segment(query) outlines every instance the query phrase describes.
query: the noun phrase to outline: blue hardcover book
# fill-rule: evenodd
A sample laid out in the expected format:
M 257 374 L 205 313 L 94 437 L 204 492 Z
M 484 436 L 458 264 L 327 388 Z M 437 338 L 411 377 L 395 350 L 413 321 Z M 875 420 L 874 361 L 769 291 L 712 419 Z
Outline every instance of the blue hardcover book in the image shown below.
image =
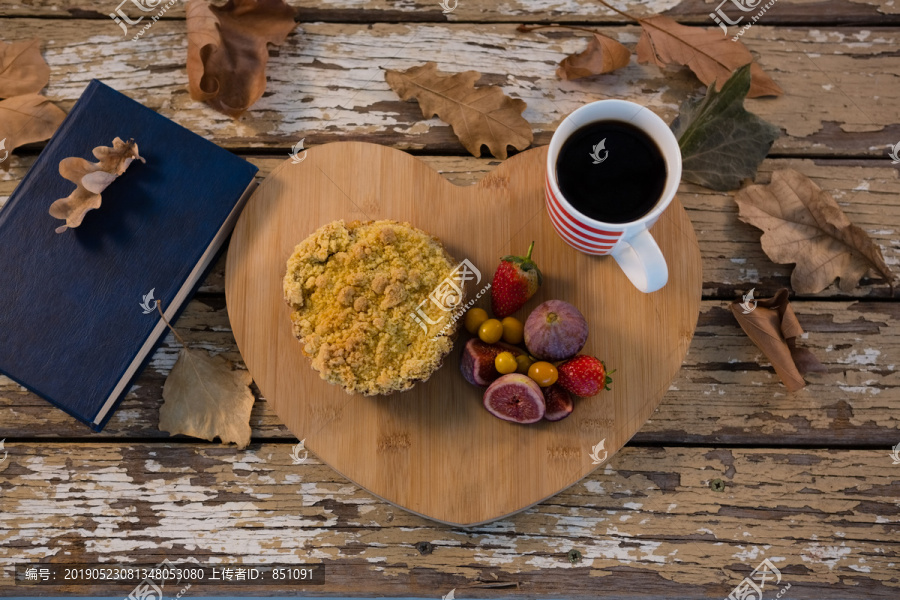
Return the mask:
M 94 79 L 0 212 L 0 372 L 100 431 L 167 331 L 154 302 L 160 299 L 167 318 L 173 321 L 208 271 L 254 187 L 256 167 Z M 88 212 L 80 226 L 57 234 L 55 229 L 64 222 L 48 214 L 51 203 L 72 193 L 76 186 L 58 173 L 60 160 L 74 155 L 97 163 L 91 151 L 97 146 L 111 146 L 115 138 L 134 139 L 145 162 L 133 161 L 127 171 L 102 192 L 102 207 Z

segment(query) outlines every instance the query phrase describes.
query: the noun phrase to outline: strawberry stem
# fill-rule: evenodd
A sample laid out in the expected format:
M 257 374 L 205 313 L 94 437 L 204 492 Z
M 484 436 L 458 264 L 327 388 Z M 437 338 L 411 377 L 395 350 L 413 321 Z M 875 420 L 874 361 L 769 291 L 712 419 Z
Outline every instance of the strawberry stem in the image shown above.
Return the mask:
M 528 249 L 525 259 L 527 261 L 531 260 L 532 253 L 535 243 L 536 242 L 532 241 Z
M 601 365 L 603 365 L 605 373 L 604 384 L 604 389 L 608 391 L 612 389 L 609 387 L 613 382 L 611 375 L 616 372 L 616 369 L 606 372 L 606 367 L 605 363 L 601 360 Z

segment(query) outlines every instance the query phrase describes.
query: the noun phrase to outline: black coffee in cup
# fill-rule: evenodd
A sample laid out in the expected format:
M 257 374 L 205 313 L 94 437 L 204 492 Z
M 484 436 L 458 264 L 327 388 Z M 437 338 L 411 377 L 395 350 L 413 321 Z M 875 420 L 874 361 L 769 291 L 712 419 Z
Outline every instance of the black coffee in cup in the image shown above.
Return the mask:
M 590 218 L 607 223 L 624 223 L 637 220 L 650 212 L 660 199 L 667 179 L 667 168 L 662 152 L 654 141 L 639 128 L 624 121 L 608 120 L 590 123 L 575 131 L 563 144 L 556 163 L 557 183 L 562 194 L 577 211 Z

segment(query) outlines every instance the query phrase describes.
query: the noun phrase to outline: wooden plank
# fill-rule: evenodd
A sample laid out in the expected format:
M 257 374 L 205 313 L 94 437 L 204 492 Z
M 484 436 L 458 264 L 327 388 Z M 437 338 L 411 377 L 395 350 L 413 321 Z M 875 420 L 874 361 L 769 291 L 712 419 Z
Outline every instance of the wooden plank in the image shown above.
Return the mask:
M 736 206 L 730 194 L 715 192 L 695 185 L 683 184 L 679 195 L 697 232 L 704 269 L 704 296 L 710 298 L 733 299 L 754 288 L 760 293 L 772 293 L 781 287 L 790 287 L 791 265 L 775 265 L 764 254 L 759 243 L 760 231 L 738 220 Z M 773 170 L 792 167 L 811 177 L 821 188 L 835 197 L 852 222 L 863 228 L 881 248 L 887 263 L 900 274 L 900 176 L 889 160 L 828 160 L 770 159 L 762 163 L 756 182 L 767 183 Z M 473 185 L 501 163 L 497 160 L 468 157 L 419 156 L 419 158 L 457 185 Z M 864 279 L 860 286 L 848 295 L 840 292 L 835 284 L 815 296 L 821 298 L 888 298 L 893 291 L 881 279 Z M 0 173 L 0 207 L 34 160 L 31 156 L 14 156 L 9 174 Z M 201 288 L 201 292 L 224 293 L 224 256 L 219 261 Z M 285 147 L 281 158 L 247 157 L 259 167 L 261 179 L 287 158 L 289 150 Z M 900 289 L 896 289 L 893 297 L 900 298 Z
M 739 328 L 723 301 L 706 301 L 701 304 L 701 314 L 696 333 L 684 363 L 657 411 L 633 439 L 637 442 L 668 443 L 750 444 L 767 443 L 774 437 L 783 445 L 820 445 L 828 447 L 889 447 L 899 442 L 900 417 L 896 409 L 900 386 L 900 302 L 794 302 L 794 308 L 808 335 L 799 344 L 812 350 L 829 371 L 810 378 L 810 385 L 799 393 L 788 393 L 762 355 Z M 169 335 L 102 434 L 94 434 L 85 426 L 6 379 L 0 376 L 0 439 L 53 438 L 166 438 L 157 428 L 162 385 L 178 354 L 177 342 Z M 192 300 L 176 326 L 192 347 L 208 349 L 240 364 L 241 358 L 233 338 L 221 295 Z M 251 418 L 254 439 L 295 440 L 262 398 L 255 404 Z
M 160 561 L 320 563 L 326 565 L 327 585 L 305 588 L 305 595 L 391 595 L 437 597 L 455 588 L 458 597 L 562 597 L 580 599 L 603 597 L 680 598 L 724 598 L 766 558 L 781 572 L 781 583 L 764 585 L 767 598 L 790 584 L 789 599 L 897 598 L 897 576 L 900 485 L 886 447 L 875 450 L 777 449 L 627 448 L 580 483 L 524 513 L 480 528 L 450 528 L 419 518 L 379 500 L 344 479 L 312 456 L 303 464 L 292 464 L 290 444 L 254 444 L 242 452 L 207 445 L 113 443 L 109 444 L 7 443 L 8 458 L 0 468 L 0 555 L 5 563 L 156 563 Z M 99 595 L 128 594 L 129 587 L 97 586 L 53 590 L 59 592 Z M 48 594 L 48 588 L 11 588 L 8 575 L 0 581 L 0 595 Z M 197 587 L 189 593 L 224 593 L 226 587 Z M 577 551 L 582 558 L 571 563 L 570 551 Z M 229 587 L 226 591 L 261 591 Z
M 594 0 L 554 0 L 539 2 L 524 0 L 509 0 L 500 4 L 490 0 L 459 0 L 451 13 L 445 13 L 438 0 L 396 3 L 389 0 L 341 0 L 325 4 L 311 0 L 293 0 L 288 3 L 297 8 L 299 21 L 372 23 L 383 22 L 580 22 L 628 22 L 625 18 L 605 8 Z M 821 0 L 817 1 L 781 0 L 765 13 L 765 24 L 840 24 L 844 23 L 886 25 L 898 22 L 899 7 L 893 2 L 882 0 Z M 105 19 L 114 31 L 119 31 L 108 15 L 119 6 L 119 0 L 107 0 L 98 4 L 88 4 L 71 0 L 32 0 L 0 5 L 0 16 Z M 612 3 L 619 9 L 636 16 L 645 16 L 656 13 L 677 17 L 679 21 L 714 27 L 709 15 L 718 4 L 688 0 L 651 0 L 646 2 L 627 0 Z M 163 13 L 162 19 L 184 19 L 183 1 L 179 1 Z M 150 18 L 169 2 L 153 0 L 143 4 L 156 7 L 145 14 Z M 122 8 L 134 20 L 143 13 L 129 3 Z M 728 4 L 723 10 L 734 20 L 743 13 L 737 9 Z M 446 5 L 455 6 L 451 0 Z
M 382 68 L 402 69 L 433 59 L 446 71 L 481 70 L 481 84 L 500 85 L 506 93 L 529 103 L 524 115 L 535 127 L 535 145 L 546 144 L 560 119 L 585 102 L 611 97 L 626 98 L 645 104 L 671 122 L 683 100 L 701 90 L 698 80 L 684 68 L 665 72 L 654 66 L 632 64 L 616 73 L 583 81 L 561 82 L 554 77 L 556 65 L 566 54 L 583 49 L 585 39 L 560 31 L 519 34 L 514 25 L 428 24 L 303 24 L 274 55 L 268 67 L 269 90 L 242 121 L 236 122 L 189 98 L 186 81 L 184 22 L 158 21 L 137 44 L 120 39 L 115 31 L 98 31 L 95 20 L 6 19 L 3 36 L 9 40 L 37 37 L 46 38 L 44 54 L 53 70 L 47 94 L 68 110 L 91 77 L 98 77 L 150 107 L 227 148 L 285 148 L 305 137 L 308 146 L 335 140 L 362 140 L 433 153 L 464 153 L 449 127 L 436 119 L 423 121 L 417 103 L 400 101 L 385 83 Z M 894 85 L 900 66 L 895 57 L 895 28 L 776 28 L 757 24 L 742 37 L 763 66 L 785 90 L 784 97 L 748 100 L 747 107 L 785 131 L 772 152 L 793 155 L 887 157 L 887 146 L 900 140 L 900 128 L 893 108 L 900 103 L 900 86 Z M 639 31 L 635 26 L 611 26 L 607 33 L 630 45 L 636 42 Z

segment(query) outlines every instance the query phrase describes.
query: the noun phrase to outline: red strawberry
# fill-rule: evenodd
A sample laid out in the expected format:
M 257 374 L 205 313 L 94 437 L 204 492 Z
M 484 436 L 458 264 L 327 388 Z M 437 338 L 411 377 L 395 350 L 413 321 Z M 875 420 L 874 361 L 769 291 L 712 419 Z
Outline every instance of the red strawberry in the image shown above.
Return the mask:
M 531 257 L 534 246 L 532 242 L 525 257 L 517 256 L 503 256 L 491 284 L 491 305 L 494 316 L 499 319 L 509 316 L 524 305 L 526 301 L 536 293 L 542 282 L 542 275 L 538 267 Z
M 579 354 L 558 367 L 558 384 L 571 393 L 580 397 L 587 397 L 595 395 L 604 389 L 609 390 L 612 379 L 606 371 L 605 364 L 593 356 Z

